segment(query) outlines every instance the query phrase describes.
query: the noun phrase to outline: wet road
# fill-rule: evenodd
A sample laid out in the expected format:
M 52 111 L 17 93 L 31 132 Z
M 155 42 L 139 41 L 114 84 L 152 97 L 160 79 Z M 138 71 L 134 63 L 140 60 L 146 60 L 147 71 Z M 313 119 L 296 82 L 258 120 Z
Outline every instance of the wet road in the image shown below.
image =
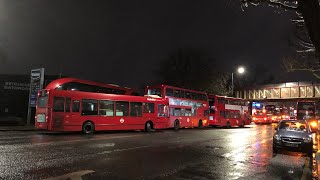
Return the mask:
M 177 131 L 169 130 L 157 131 L 152 133 L 140 132 L 106 132 L 87 136 L 79 134 L 47 134 L 39 132 L 0 132 L 0 179 L 75 179 L 167 179 L 287 179 L 309 179 L 312 172 L 312 160 L 300 153 L 294 153 L 272 154 L 272 140 L 274 125 L 251 125 L 244 128 L 221 129 L 223 128 L 185 129 Z

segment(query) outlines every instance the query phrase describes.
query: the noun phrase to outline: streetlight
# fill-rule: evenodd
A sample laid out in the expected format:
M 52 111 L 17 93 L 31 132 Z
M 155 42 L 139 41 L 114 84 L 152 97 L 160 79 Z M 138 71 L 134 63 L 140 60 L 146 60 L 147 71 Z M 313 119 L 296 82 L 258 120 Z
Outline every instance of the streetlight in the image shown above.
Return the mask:
M 231 89 L 232 97 L 233 95 L 234 91 L 233 93 L 234 89 L 234 78 L 233 74 L 235 73 L 231 72 L 233 73 L 230 75 L 232 75 L 232 79 L 230 80 L 232 80 L 231 85 Z M 239 67 L 238 67 L 237 71 L 239 74 L 243 74 L 245 72 L 245 68 L 241 66 Z

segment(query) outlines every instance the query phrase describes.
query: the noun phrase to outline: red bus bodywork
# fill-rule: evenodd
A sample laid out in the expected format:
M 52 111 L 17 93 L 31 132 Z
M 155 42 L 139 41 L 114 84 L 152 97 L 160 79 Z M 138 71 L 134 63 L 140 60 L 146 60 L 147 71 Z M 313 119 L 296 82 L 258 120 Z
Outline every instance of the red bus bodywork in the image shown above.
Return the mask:
M 46 88 L 48 90 L 66 90 L 92 92 L 111 94 L 134 95 L 134 91 L 131 88 L 121 87 L 117 85 L 112 84 L 108 84 L 96 82 L 85 80 L 74 78 L 62 78 L 55 80 L 48 84 Z
M 257 110 L 254 112 L 253 113 L 252 117 L 252 121 L 257 124 L 263 124 L 268 123 L 268 124 L 272 122 L 272 115 L 271 117 L 267 117 L 266 112 L 266 110 L 264 109 L 262 110 Z
M 37 101 L 35 127 L 38 129 L 42 129 L 50 131 L 82 131 L 84 123 L 89 122 L 94 123 L 94 131 L 107 130 L 142 130 L 146 128 L 146 123 L 151 121 L 152 128 L 157 129 L 167 128 L 168 116 L 168 100 L 158 98 L 123 95 L 109 94 L 90 92 L 85 92 L 74 90 L 62 90 L 55 88 L 59 86 L 57 82 L 53 82 L 47 86 L 47 88 L 39 92 Z
M 208 126 L 208 113 L 209 109 L 208 104 L 208 98 L 206 93 L 176 87 L 165 85 L 160 85 L 156 86 L 147 86 L 145 93 L 147 95 L 153 95 L 161 97 L 163 99 L 168 99 L 169 103 L 170 119 L 169 117 L 168 128 L 180 128 L 184 127 L 188 128 Z M 175 123 L 178 123 L 178 127 L 176 127 Z
M 209 103 L 210 111 L 209 120 L 210 126 L 224 126 L 228 127 L 237 126 L 242 127 L 245 125 L 249 125 L 250 123 L 250 118 L 249 118 L 247 102 L 245 100 L 237 98 L 222 96 L 213 95 L 209 95 Z

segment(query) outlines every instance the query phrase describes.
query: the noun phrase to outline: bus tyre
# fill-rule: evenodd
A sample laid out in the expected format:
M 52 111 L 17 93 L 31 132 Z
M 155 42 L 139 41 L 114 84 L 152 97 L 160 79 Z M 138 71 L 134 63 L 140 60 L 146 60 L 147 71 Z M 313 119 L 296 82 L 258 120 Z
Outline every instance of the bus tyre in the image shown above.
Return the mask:
M 198 127 L 199 128 L 203 128 L 203 124 L 202 120 L 199 120 Z
M 180 121 L 176 120 L 174 122 L 174 130 L 178 130 L 179 128 L 179 122 Z
M 154 131 L 153 130 L 153 126 L 152 122 L 148 121 L 145 126 L 145 131 L 148 132 Z
M 229 121 L 227 121 L 226 124 L 226 128 L 228 128 L 228 130 L 231 126 Z
M 89 122 L 85 122 L 82 127 L 82 132 L 85 134 L 93 134 L 94 130 L 94 124 L 92 122 L 88 121 Z
M 243 120 L 240 126 L 242 128 L 245 126 L 245 122 Z

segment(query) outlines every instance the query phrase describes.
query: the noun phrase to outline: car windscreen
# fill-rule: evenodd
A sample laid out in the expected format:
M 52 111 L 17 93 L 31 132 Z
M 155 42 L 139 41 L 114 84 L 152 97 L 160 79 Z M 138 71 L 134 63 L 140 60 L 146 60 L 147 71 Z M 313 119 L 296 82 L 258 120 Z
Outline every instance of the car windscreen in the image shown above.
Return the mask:
M 305 132 L 307 131 L 307 127 L 308 127 L 306 123 L 302 122 L 281 122 L 279 126 L 280 131 L 282 129 L 289 131 L 296 131 Z

